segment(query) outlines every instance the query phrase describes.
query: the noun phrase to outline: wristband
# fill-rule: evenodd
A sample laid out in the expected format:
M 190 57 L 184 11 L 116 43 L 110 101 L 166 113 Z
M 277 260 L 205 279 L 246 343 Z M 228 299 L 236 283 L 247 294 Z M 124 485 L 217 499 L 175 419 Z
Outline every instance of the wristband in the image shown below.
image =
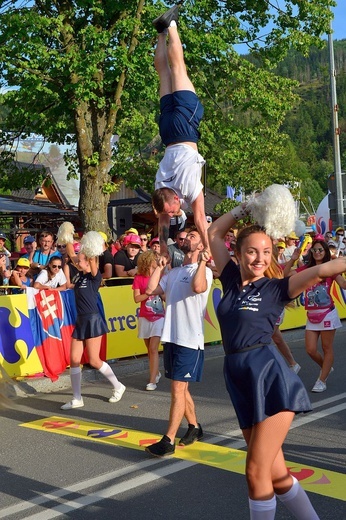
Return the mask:
M 242 207 L 242 205 L 241 205 L 232 209 L 230 212 L 235 220 L 237 221 L 241 220 L 245 218 L 249 215 L 249 211 Z

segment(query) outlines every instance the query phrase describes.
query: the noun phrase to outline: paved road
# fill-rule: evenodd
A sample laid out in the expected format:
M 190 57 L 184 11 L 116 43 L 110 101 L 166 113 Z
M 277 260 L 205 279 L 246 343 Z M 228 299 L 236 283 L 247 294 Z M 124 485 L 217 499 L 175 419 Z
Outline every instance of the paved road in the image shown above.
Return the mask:
M 20 400 L 17 409 L 2 411 L 0 434 L 1 463 L 0 476 L 0 518 L 43 520 L 58 518 L 87 520 L 92 519 L 143 520 L 160 519 L 171 520 L 179 518 L 193 520 L 225 519 L 244 520 L 249 518 L 245 478 L 240 469 L 244 453 L 228 449 L 243 450 L 244 446 L 233 410 L 224 387 L 222 372 L 222 350 L 214 347 L 206 360 L 203 382 L 192 387 L 199 418 L 205 430 L 204 445 L 195 444 L 190 454 L 178 449 L 175 458 L 151 459 L 143 450 L 145 442 L 165 432 L 170 398 L 168 381 L 161 380 L 158 391 L 145 393 L 146 372 L 129 373 L 120 377 L 127 389 L 122 400 L 114 405 L 107 402 L 110 387 L 101 380 L 83 385 L 84 408 L 62 413 L 59 406 L 70 398 L 70 389 L 65 389 L 51 393 L 39 393 Z M 321 394 L 311 394 L 314 409 L 312 413 L 296 419 L 285 443 L 286 457 L 294 471 L 314 474 L 310 496 L 322 520 L 346 520 L 346 386 L 345 381 L 346 359 L 346 327 L 337 333 L 335 345 L 335 370 L 328 383 L 328 390 Z M 285 333 L 295 356 L 303 368 L 300 374 L 307 387 L 311 388 L 319 372 L 304 352 L 303 330 Z M 276 518 L 286 520 L 292 518 L 279 503 Z M 67 420 L 67 428 L 51 417 L 58 417 Z M 94 432 L 88 439 L 83 433 L 83 424 L 87 433 Z M 325 495 L 331 492 L 338 499 Z M 21 427 L 34 424 L 37 428 Z

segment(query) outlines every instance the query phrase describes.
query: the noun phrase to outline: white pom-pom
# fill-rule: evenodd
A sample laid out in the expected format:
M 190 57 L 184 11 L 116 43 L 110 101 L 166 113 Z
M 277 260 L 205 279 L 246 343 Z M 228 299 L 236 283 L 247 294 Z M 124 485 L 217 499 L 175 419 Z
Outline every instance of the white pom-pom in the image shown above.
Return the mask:
M 306 227 L 303 221 L 299 220 L 296 220 L 294 228 L 293 227 L 294 231 L 298 237 L 302 237 L 305 233 L 306 231 Z
M 102 255 L 104 251 L 104 240 L 98 232 L 94 231 L 89 231 L 82 237 L 81 242 L 81 247 L 80 252 L 84 254 L 88 258 L 90 258 Z
M 67 222 L 62 223 L 59 228 L 57 234 L 57 244 L 59 245 L 63 245 L 69 243 L 73 243 L 74 241 L 73 235 L 75 230 L 73 224 L 69 222 L 65 221 Z
M 253 218 L 258 224 L 266 229 L 266 233 L 273 238 L 283 237 L 289 234 L 294 228 L 296 217 L 296 206 L 293 198 L 290 192 L 285 186 L 274 184 L 265 189 L 262 193 L 252 198 L 247 204 L 246 209 L 250 211 Z

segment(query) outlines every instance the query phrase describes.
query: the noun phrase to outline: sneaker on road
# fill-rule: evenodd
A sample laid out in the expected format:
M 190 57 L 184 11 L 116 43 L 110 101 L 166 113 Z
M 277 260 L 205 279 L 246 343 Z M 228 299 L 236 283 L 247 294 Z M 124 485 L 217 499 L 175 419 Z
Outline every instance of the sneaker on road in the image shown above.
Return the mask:
M 175 446 L 174 444 L 172 445 L 169 438 L 165 434 L 160 441 L 145 448 L 145 451 L 156 457 L 163 457 L 167 456 L 172 455 L 175 453 Z
M 122 383 L 121 386 L 119 389 L 114 389 L 112 395 L 109 399 L 110 404 L 111 403 L 114 403 L 120 401 L 126 389 L 126 388 Z
M 62 411 L 63 410 L 67 410 L 75 408 L 83 407 L 84 405 L 84 403 L 82 397 L 79 401 L 79 399 L 74 399 L 74 397 L 71 401 L 61 406 Z
M 325 383 L 319 379 L 318 379 L 313 387 L 311 391 L 313 392 L 320 393 L 326 390 L 327 387 Z
M 148 383 L 146 386 L 146 390 L 149 391 L 154 391 L 157 387 L 158 386 L 154 383 Z
M 191 424 L 188 425 L 188 429 L 185 435 L 180 439 L 179 444 L 180 445 L 187 446 L 203 438 L 203 431 L 201 426 L 198 422 L 198 427 L 194 427 L 196 426 Z
M 291 370 L 293 370 L 297 375 L 301 369 L 301 366 L 297 363 L 295 364 L 290 366 Z
M 161 378 L 162 374 L 161 375 L 160 371 L 156 377 L 156 381 L 155 379 L 156 384 L 158 384 Z

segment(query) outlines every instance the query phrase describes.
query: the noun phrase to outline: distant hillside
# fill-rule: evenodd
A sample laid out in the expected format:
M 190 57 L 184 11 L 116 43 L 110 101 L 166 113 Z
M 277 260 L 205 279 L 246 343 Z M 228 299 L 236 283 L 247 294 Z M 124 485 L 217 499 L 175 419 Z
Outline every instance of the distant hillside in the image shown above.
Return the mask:
M 323 50 L 312 48 L 308 58 L 295 51 L 290 52 L 277 68 L 276 73 L 299 82 L 297 91 L 301 100 L 286 118 L 282 131 L 289 135 L 296 155 L 301 164 L 303 193 L 305 188 L 305 197 L 312 196 L 316 205 L 327 191 L 327 176 L 334 171 L 332 120 L 332 114 L 330 88 L 329 51 L 327 45 Z M 346 172 L 346 39 L 333 42 L 334 48 L 334 61 L 335 65 L 339 128 L 341 129 L 340 140 L 340 147 L 342 170 Z

